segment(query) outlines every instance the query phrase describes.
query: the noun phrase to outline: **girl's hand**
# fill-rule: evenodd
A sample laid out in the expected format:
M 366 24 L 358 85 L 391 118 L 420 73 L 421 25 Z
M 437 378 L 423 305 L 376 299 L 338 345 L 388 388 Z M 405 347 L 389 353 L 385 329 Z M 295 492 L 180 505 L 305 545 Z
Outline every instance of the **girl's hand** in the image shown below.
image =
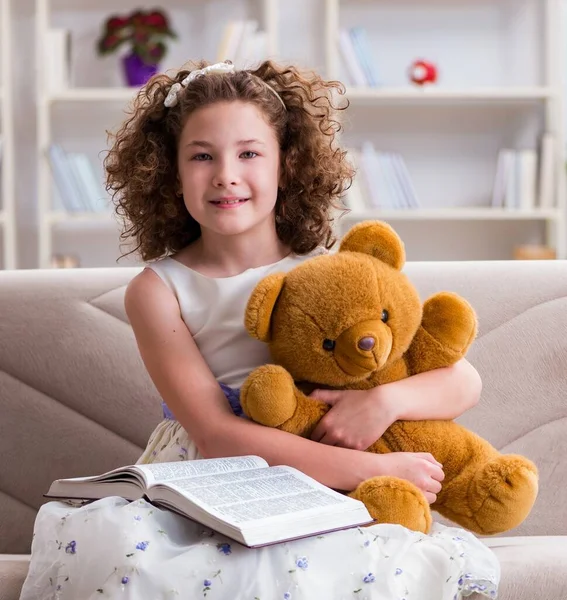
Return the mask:
M 309 396 L 329 404 L 332 408 L 320 421 L 311 435 L 311 439 L 326 444 L 360 450 L 364 450 L 381 437 L 391 424 L 398 419 L 393 403 L 388 402 L 387 397 L 379 393 L 379 387 L 369 390 L 316 390 Z
M 363 463 L 361 472 L 362 476 L 361 481 L 374 476 L 382 476 L 386 475 L 393 476 L 410 481 L 423 492 L 428 502 L 432 504 L 436 501 L 437 495 L 442 488 L 441 483 L 445 477 L 441 464 L 435 460 L 431 454 L 425 453 L 398 452 L 386 454 L 360 453 Z

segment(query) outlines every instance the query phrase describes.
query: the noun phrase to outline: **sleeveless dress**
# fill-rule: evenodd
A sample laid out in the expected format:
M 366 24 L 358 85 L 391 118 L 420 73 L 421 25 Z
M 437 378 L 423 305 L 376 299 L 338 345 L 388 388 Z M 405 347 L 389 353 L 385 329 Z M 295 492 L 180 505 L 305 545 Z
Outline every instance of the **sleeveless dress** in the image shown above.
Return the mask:
M 459 528 L 435 524 L 427 536 L 396 525 L 381 524 L 328 534 L 252 550 L 181 516 L 154 506 L 142 499 L 132 502 L 116 496 L 78 506 L 60 500 L 42 505 L 35 521 L 30 568 L 19 600 L 91 600 L 103 598 L 122 598 L 134 600 L 198 599 L 219 600 L 459 600 L 477 592 L 480 597 L 496 599 L 500 570 L 494 553 L 472 534 Z M 217 378 L 235 414 L 242 415 L 237 392 L 251 369 L 270 360 L 266 345 L 249 337 L 242 323 L 248 297 L 259 280 L 273 272 L 286 271 L 319 251 L 303 257 L 291 255 L 272 265 L 251 269 L 230 278 L 208 278 L 168 257 L 149 265 L 176 295 L 182 315 L 208 365 Z M 197 447 L 164 403 L 164 418 L 154 431 L 138 463 L 201 459 Z

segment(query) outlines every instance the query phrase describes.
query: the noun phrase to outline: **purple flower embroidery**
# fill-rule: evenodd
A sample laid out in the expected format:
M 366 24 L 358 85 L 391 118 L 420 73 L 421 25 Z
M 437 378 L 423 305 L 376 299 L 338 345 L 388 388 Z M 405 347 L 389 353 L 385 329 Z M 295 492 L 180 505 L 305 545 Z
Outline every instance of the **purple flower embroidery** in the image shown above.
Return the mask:
M 285 592 L 283 596 L 284 600 L 291 600 L 291 594 L 289 592 Z
M 300 569 L 306 570 L 308 567 L 308 561 L 307 557 L 303 556 L 297 559 L 296 562 L 297 567 L 302 568 Z
M 231 545 L 227 543 L 218 543 L 217 546 L 218 551 L 224 554 L 225 555 L 230 555 L 232 551 L 231 549 Z
M 364 584 L 365 583 L 371 583 L 375 582 L 375 576 L 371 573 L 369 573 L 363 577 Z
M 137 544 L 136 547 L 137 550 L 145 551 L 147 548 L 150 542 L 148 541 L 142 541 Z
M 208 579 L 205 579 L 203 583 L 204 587 L 210 587 L 212 585 L 212 581 Z
M 76 542 L 74 541 L 72 541 L 68 543 L 65 549 L 65 552 L 69 554 L 76 554 Z
M 125 576 L 124 576 L 121 581 L 122 584 L 124 585 L 128 584 L 129 580 L 129 577 Z
M 403 573 L 402 569 L 398 568 L 397 568 L 395 572 L 395 575 L 397 576 Z

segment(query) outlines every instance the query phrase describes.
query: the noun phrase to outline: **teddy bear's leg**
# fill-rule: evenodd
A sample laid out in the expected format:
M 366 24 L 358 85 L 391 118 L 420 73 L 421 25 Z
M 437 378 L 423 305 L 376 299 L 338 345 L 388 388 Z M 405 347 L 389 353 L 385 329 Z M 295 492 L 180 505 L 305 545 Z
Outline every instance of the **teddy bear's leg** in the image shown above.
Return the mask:
M 525 457 L 517 455 L 498 455 L 479 469 L 470 480 L 467 486 L 452 490 L 441 508 L 433 504 L 433 508 L 448 518 L 476 533 L 484 535 L 492 535 L 513 529 L 523 522 L 532 509 L 538 493 L 538 476 L 536 466 Z
M 247 378 L 240 392 L 240 399 L 242 407 L 246 415 L 258 423 L 268 426 L 281 429 L 300 436 L 308 437 L 324 414 L 329 411 L 329 405 L 304 395 L 296 386 L 292 377 L 283 367 L 275 365 L 264 365 L 254 370 Z
M 503 455 L 486 440 L 454 421 L 397 421 L 387 430 L 379 441 L 390 451 L 429 452 L 442 464 L 445 475 L 441 490 L 431 508 L 461 526 L 480 534 L 491 534 L 508 530 L 520 524 L 530 512 L 537 495 L 537 470 L 534 464 L 524 457 L 515 455 Z M 372 445 L 369 450 L 377 452 L 385 451 L 378 445 Z
M 379 476 L 364 481 L 349 495 L 363 502 L 374 520 L 380 523 L 387 523 L 398 524 L 418 532 L 429 533 L 432 521 L 430 507 L 423 493 L 409 481 L 389 476 Z
M 422 321 L 420 326 L 405 356 L 408 362 L 410 373 L 415 374 L 451 365 L 463 358 L 474 339 L 477 331 L 477 324 L 475 312 L 468 302 L 456 294 L 448 292 L 441 292 L 431 297 L 424 303 Z

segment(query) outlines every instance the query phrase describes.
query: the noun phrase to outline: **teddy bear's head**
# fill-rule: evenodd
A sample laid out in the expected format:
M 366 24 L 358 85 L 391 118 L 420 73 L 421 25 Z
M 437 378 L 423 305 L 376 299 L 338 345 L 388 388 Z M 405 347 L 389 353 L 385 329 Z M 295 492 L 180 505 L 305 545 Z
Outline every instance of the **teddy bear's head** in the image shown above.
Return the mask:
M 289 272 L 272 274 L 259 283 L 249 299 L 245 320 L 247 329 L 253 337 L 268 343 L 274 360 L 289 371 L 295 380 L 336 387 L 352 385 L 370 376 L 402 356 L 409 346 L 421 322 L 422 306 L 416 289 L 401 271 L 405 261 L 404 245 L 390 226 L 381 222 L 364 222 L 353 227 L 344 238 L 337 253 L 314 257 L 302 263 Z

